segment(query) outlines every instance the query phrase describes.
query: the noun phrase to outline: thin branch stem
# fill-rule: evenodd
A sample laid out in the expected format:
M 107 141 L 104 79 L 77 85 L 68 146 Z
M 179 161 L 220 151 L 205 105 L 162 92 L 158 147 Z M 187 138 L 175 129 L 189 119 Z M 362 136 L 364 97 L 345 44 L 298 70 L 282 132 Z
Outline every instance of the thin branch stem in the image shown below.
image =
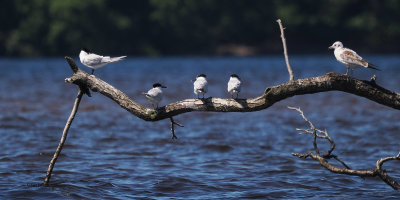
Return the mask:
M 320 156 L 318 155 L 320 155 L 319 149 L 317 145 L 317 134 L 315 129 L 313 132 L 313 144 L 316 155 Z
M 333 158 L 342 164 L 345 168 L 350 169 L 351 169 L 348 165 L 343 162 L 345 161 L 343 161 L 337 156 L 332 156 Z
M 64 144 L 66 140 L 68 133 L 70 127 L 78 109 L 80 102 L 84 93 L 83 90 L 79 89 L 78 94 L 76 98 L 70 115 L 65 126 L 63 131 L 62 136 L 59 143 L 55 153 L 54 153 L 53 157 L 50 162 L 46 175 L 44 182 L 44 184 L 46 187 L 49 183 L 54 166 L 62 150 Z
M 174 121 L 173 117 L 170 117 L 170 119 L 171 125 L 170 125 L 172 136 L 171 138 L 174 139 L 178 139 L 176 135 L 175 134 L 175 130 L 174 125 L 176 125 L 180 127 L 184 127 L 183 125 L 175 121 Z
M 175 136 L 174 122 L 173 118 L 171 117 L 170 116 L 171 125 L 170 125 L 172 137 L 170 138 L 174 140 L 174 139 L 178 139 L 176 135 Z
M 279 25 L 281 33 L 281 37 L 283 45 L 285 59 L 289 75 L 289 81 L 293 81 L 294 79 L 293 72 L 289 62 L 288 54 L 287 50 L 286 41 L 284 34 L 284 29 L 286 28 L 283 28 L 280 18 L 279 20 L 278 18 L 277 22 Z
M 301 117 L 309 124 L 311 132 L 312 133 L 314 134 L 315 128 L 311 121 L 306 118 L 303 111 L 299 108 L 294 107 L 290 106 L 288 106 L 288 109 L 294 110 L 298 111 Z M 296 129 L 299 130 L 307 130 L 305 129 Z

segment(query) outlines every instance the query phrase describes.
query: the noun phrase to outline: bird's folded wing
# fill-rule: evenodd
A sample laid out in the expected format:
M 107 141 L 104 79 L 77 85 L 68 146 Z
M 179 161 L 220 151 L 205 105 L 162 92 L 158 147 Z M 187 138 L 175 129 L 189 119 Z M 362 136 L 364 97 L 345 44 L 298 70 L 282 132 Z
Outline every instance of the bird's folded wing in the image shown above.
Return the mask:
M 340 55 L 341 59 L 347 63 L 352 64 L 360 65 L 364 66 L 366 64 L 364 60 L 362 60 L 362 57 L 357 54 L 357 53 L 352 50 L 348 49 L 344 49 Z
M 111 58 L 109 57 L 111 56 L 106 56 L 102 57 L 102 58 L 101 62 L 106 63 L 112 62 Z
M 153 97 L 157 95 L 157 91 L 156 91 L 153 89 L 155 88 L 151 89 L 147 92 L 146 96 L 147 95 L 151 97 Z
M 90 54 L 86 56 L 85 61 L 88 65 L 94 65 L 104 62 L 102 61 L 104 57 L 96 54 Z

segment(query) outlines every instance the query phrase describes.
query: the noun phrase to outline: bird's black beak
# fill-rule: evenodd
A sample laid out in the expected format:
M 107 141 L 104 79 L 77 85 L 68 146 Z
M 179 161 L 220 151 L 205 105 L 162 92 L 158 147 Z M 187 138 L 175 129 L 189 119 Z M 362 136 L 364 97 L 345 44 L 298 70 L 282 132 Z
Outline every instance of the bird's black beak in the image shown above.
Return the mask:
M 161 87 L 163 88 L 167 88 L 167 87 L 162 85 Z

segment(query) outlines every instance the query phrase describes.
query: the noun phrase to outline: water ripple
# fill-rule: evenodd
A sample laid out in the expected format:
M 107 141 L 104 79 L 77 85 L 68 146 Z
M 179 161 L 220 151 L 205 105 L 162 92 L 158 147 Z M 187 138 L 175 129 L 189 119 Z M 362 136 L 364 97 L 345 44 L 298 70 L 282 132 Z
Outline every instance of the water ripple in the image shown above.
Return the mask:
M 296 111 L 288 110 L 287 106 L 300 106 L 309 118 L 318 128 L 327 129 L 337 146 L 334 152 L 353 168 L 373 168 L 377 160 L 382 157 L 397 155 L 400 138 L 400 116 L 397 111 L 356 96 L 340 92 L 331 92 L 293 97 L 277 103 L 266 110 L 249 113 L 206 113 L 198 112 L 181 115 L 173 118 L 186 126 L 176 128 L 177 140 L 172 140 L 168 120 L 157 122 L 145 122 L 135 117 L 104 96 L 94 92 L 92 98 L 84 97 L 70 131 L 63 150 L 55 166 L 49 188 L 41 186 L 46 170 L 57 145 L 77 92 L 76 87 L 63 81 L 71 73 L 64 59 L 46 60 L 4 60 L 0 61 L 1 76 L 0 83 L 0 162 L 0 199 L 225 199 L 296 199 L 300 198 L 315 199 L 350 199 L 356 197 L 362 199 L 395 199 L 399 194 L 377 178 L 363 178 L 330 173 L 313 160 L 293 157 L 292 152 L 306 153 L 313 150 L 311 135 L 299 135 L 294 128 L 308 128 Z M 286 82 L 287 76 L 282 56 L 253 58 L 164 58 L 158 59 L 134 58 L 96 71 L 96 75 L 120 89 L 139 103 L 150 106 L 141 92 L 148 90 L 155 81 L 168 85 L 162 105 L 179 100 L 194 97 L 191 80 L 199 73 L 207 73 L 210 83 L 208 96 L 227 97 L 226 84 L 231 73 L 238 73 L 243 78 L 243 90 L 240 97 L 254 97 L 260 95 L 266 87 Z M 322 75 L 329 71 L 344 70 L 331 57 L 317 56 L 292 56 L 291 61 L 298 78 Z M 389 59 L 371 56 L 372 60 L 384 70 L 378 74 L 378 84 L 396 91 L 400 91 L 399 69 L 400 59 L 395 56 Z M 393 161 L 383 165 L 388 173 L 399 179 L 399 165 Z M 357 78 L 370 79 L 371 71 L 356 70 Z M 326 151 L 330 144 L 319 140 L 320 148 Z

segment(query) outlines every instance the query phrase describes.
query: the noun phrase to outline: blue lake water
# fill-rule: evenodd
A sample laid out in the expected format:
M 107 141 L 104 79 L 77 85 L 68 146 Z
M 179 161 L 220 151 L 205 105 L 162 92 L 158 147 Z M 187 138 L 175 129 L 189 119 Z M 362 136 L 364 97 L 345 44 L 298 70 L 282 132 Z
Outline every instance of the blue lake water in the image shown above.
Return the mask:
M 298 135 L 295 128 L 308 128 L 297 112 L 287 109 L 287 105 L 301 107 L 309 119 L 320 129 L 327 129 L 337 146 L 334 153 L 354 169 L 372 169 L 380 158 L 395 155 L 400 151 L 400 111 L 383 106 L 361 97 L 337 91 L 293 97 L 280 102 L 265 110 L 248 113 L 187 113 L 173 118 L 186 126 L 175 128 L 179 140 L 172 141 L 168 120 L 156 122 L 146 122 L 132 115 L 101 94 L 93 93 L 91 98 L 84 96 L 62 152 L 55 166 L 49 188 L 41 186 L 50 160 L 57 146 L 77 93 L 77 86 L 63 82 L 72 73 L 64 58 L 52 59 L 0 59 L 0 199 L 223 199 L 291 199 L 300 198 L 323 199 L 373 198 L 386 199 L 398 198 L 400 194 L 378 178 L 363 178 L 331 173 L 312 160 L 293 157 L 292 152 L 306 153 L 312 150 L 312 137 L 308 135 Z M 265 88 L 287 82 L 288 76 L 283 56 L 236 58 L 231 57 L 189 58 L 131 58 L 95 71 L 95 75 L 119 89 L 138 102 L 151 107 L 141 93 L 148 90 L 154 82 L 160 82 L 168 87 L 161 105 L 188 98 L 194 98 L 191 80 L 199 73 L 206 73 L 209 81 L 209 93 L 205 96 L 230 97 L 225 88 L 230 74 L 235 73 L 242 77 L 243 82 L 241 98 L 261 96 Z M 395 92 L 400 92 L 400 56 L 365 56 L 383 70 L 355 69 L 354 76 L 361 79 L 368 79 L 376 73 L 378 84 Z M 346 69 L 331 56 L 313 56 L 290 56 L 296 79 L 322 75 L 331 71 L 344 73 Z M 388 172 L 400 181 L 400 162 L 394 161 L 383 165 Z M 330 146 L 325 142 L 320 142 L 321 149 L 326 149 Z

